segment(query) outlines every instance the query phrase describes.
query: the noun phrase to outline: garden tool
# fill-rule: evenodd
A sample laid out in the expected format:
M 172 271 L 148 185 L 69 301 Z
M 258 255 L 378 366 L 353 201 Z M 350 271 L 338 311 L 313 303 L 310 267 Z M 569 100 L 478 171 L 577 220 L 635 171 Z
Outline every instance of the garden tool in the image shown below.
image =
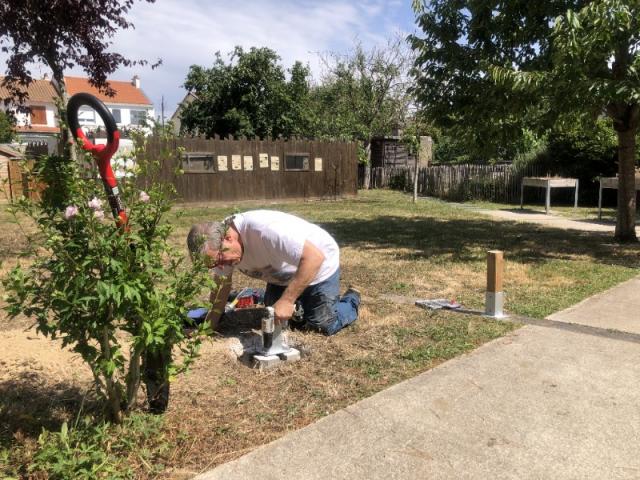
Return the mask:
M 96 161 L 116 225 L 126 231 L 128 227 L 128 219 L 110 162 L 112 157 L 118 149 L 120 137 L 115 120 L 106 106 L 97 97 L 85 92 L 72 95 L 67 105 L 67 120 L 75 139 L 83 149 L 91 153 Z M 147 389 L 147 395 L 150 411 L 154 413 L 161 413 L 166 410 L 169 399 L 170 387 L 166 374 L 167 366 L 171 361 L 171 351 L 165 347 L 155 351 L 146 350 L 143 361 L 143 376 Z M 104 123 L 107 134 L 107 145 L 96 145 L 87 138 L 79 123 L 78 112 L 83 105 L 93 108 L 98 114 Z M 130 247 L 135 250 L 133 243 Z
M 282 362 L 288 362 L 300 360 L 300 353 L 297 349 L 287 346 L 283 332 L 283 325 L 276 324 L 275 319 L 275 315 L 273 307 L 266 307 L 261 321 L 262 331 L 262 347 L 253 355 L 254 365 L 261 369 L 270 368 L 276 366 Z
M 67 107 L 67 120 L 74 137 L 83 149 L 91 153 L 96 160 L 101 178 L 117 225 L 126 228 L 128 219 L 124 206 L 120 197 L 116 179 L 110 163 L 112 157 L 118 149 L 120 136 L 116 123 L 111 113 L 104 103 L 94 96 L 88 93 L 77 93 L 70 98 Z M 98 114 L 104 123 L 107 134 L 107 145 L 96 145 L 87 138 L 79 123 L 78 112 L 83 105 L 93 108 Z

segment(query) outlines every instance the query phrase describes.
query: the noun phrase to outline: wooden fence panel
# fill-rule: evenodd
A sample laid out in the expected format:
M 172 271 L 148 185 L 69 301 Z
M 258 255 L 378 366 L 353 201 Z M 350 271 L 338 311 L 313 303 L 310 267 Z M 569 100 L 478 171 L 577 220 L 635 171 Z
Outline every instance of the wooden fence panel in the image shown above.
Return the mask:
M 522 168 L 517 168 L 512 165 L 439 165 L 418 169 L 418 194 L 432 196 L 451 201 L 482 200 L 503 203 L 520 203 L 521 179 L 525 176 L 541 176 L 539 166 L 532 165 Z M 413 191 L 414 168 L 406 167 L 377 167 L 371 169 L 371 188 L 392 188 Z M 360 168 L 359 186 L 363 184 L 364 169 Z
M 160 160 L 162 167 L 161 180 L 173 183 L 180 199 L 187 202 L 230 201 L 257 199 L 275 200 L 285 198 L 335 198 L 357 194 L 357 150 L 355 144 L 340 142 L 324 142 L 298 139 L 284 140 L 209 139 L 195 138 L 179 139 L 169 146 L 157 137 L 148 140 L 145 154 L 146 158 Z M 175 175 L 175 170 L 181 165 L 180 152 L 189 153 L 195 152 L 212 155 L 214 167 L 211 172 L 190 172 L 186 170 L 183 175 Z M 285 156 L 292 153 L 303 153 L 309 157 L 308 171 L 286 170 Z M 221 171 L 218 167 L 218 156 L 227 156 L 227 171 Z M 268 155 L 268 166 L 264 168 L 260 166 L 260 154 Z M 233 160 L 239 158 L 241 169 L 233 169 Z M 273 167 L 275 157 L 279 160 L 278 168 Z M 318 162 L 320 169 L 316 171 L 316 158 Z M 245 164 L 245 156 L 249 161 Z

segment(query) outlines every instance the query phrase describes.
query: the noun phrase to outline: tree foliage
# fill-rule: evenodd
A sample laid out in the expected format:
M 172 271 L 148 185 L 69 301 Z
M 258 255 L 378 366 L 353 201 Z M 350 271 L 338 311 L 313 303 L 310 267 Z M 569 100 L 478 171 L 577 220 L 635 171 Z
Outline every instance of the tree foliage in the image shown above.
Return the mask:
M 87 2 L 80 2 L 73 0 L 58 0 L 51 2 L 36 0 L 3 0 L 0 4 L 0 43 L 3 52 L 9 54 L 4 84 L 12 95 L 4 101 L 8 103 L 22 104 L 26 98 L 26 88 L 33 80 L 29 67 L 32 62 L 43 63 L 51 69 L 55 81 L 62 87 L 64 69 L 81 66 L 93 85 L 113 95 L 113 91 L 107 84 L 107 77 L 121 66 L 147 63 L 142 60 L 133 61 L 120 54 L 109 50 L 112 44 L 110 40 L 118 29 L 126 29 L 134 26 L 125 17 L 136 0 L 99 0 Z M 145 0 L 152 3 L 156 0 Z
M 434 0 L 427 3 L 415 1 L 416 22 L 424 34 L 409 36 L 409 42 L 416 53 L 415 70 L 417 100 L 432 122 L 456 142 L 465 142 L 468 158 L 476 161 L 499 160 L 512 160 L 515 155 L 526 148 L 526 130 L 534 130 L 545 110 L 533 92 L 517 91 L 493 81 L 489 73 L 490 65 L 513 67 L 521 71 L 546 69 L 551 63 L 550 38 L 552 20 L 568 8 L 585 2 L 567 1 L 532 2 L 527 0 L 501 2 L 494 0 Z
M 635 240 L 635 195 L 634 180 L 635 138 L 640 114 L 638 110 L 640 54 L 640 4 L 634 0 L 615 0 L 532 2 L 521 0 L 502 2 L 491 0 L 470 1 L 434 0 L 427 7 L 414 1 L 419 26 L 424 30 L 424 37 L 412 36 L 410 40 L 418 55 L 416 66 L 419 99 L 434 121 L 468 139 L 469 148 L 484 150 L 509 159 L 517 149 L 517 141 L 527 129 L 538 131 L 577 119 L 593 121 L 604 112 L 609 116 L 618 135 L 619 165 L 618 214 L 616 237 L 622 240 Z
M 551 106 L 550 116 L 558 119 L 579 117 L 590 122 L 599 115 L 607 114 L 618 136 L 618 212 L 615 236 L 622 241 L 635 241 L 636 192 L 635 188 L 636 136 L 640 120 L 640 4 L 634 0 L 595 0 L 578 9 L 569 9 L 555 20 L 551 37 L 551 62 L 548 68 L 524 72 L 505 66 L 494 65 L 491 69 L 492 77 L 498 84 L 507 86 L 516 92 L 526 92 L 535 96 Z
M 184 132 L 194 134 L 198 133 L 210 137 L 216 134 L 223 136 L 231 135 L 252 138 L 287 137 L 307 134 L 309 127 L 308 113 L 309 69 L 297 61 L 290 69 L 290 79 L 286 79 L 285 70 L 279 63 L 280 57 L 270 48 L 251 48 L 248 52 L 237 46 L 226 61 L 218 51 L 212 67 L 206 68 L 196 65 L 191 66 L 184 85 L 186 89 L 194 95 L 195 99 L 185 106 L 181 114 L 181 127 Z
M 411 104 L 409 70 L 412 62 L 411 55 L 401 39 L 392 39 L 383 47 L 375 47 L 369 50 L 364 49 L 361 44 L 356 44 L 352 51 L 345 54 L 333 53 L 323 56 L 325 71 L 320 83 L 314 90 L 312 95 L 316 112 L 316 129 L 319 136 L 362 141 L 367 148 L 373 136 L 390 134 L 392 129 L 402 127 L 408 115 Z
M 0 111 L 0 143 L 8 143 L 13 141 L 15 137 L 15 118 L 11 115 L 4 111 Z
M 299 136 L 362 141 L 363 147 L 369 144 L 371 136 L 389 134 L 393 128 L 402 126 L 411 102 L 408 94 L 410 55 L 402 41 L 397 38 L 384 47 L 366 50 L 359 44 L 346 54 L 331 53 L 321 56 L 324 72 L 319 82 L 312 86 L 309 68 L 296 61 L 286 75 L 278 54 L 267 48 L 251 48 L 248 52 L 238 47 L 230 54 L 227 62 L 219 52 L 211 69 L 195 65 L 190 68 L 184 87 L 196 98 L 182 108 L 181 121 L 183 132 L 211 136 L 284 137 Z

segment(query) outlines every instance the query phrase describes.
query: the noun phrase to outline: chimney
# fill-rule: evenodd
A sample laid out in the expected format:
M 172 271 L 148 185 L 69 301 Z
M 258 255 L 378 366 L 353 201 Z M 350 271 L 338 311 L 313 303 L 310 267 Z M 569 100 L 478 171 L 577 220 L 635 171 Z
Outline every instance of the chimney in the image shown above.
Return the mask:
M 137 87 L 135 88 L 140 88 L 140 79 L 138 75 L 134 75 L 131 82 L 133 86 Z

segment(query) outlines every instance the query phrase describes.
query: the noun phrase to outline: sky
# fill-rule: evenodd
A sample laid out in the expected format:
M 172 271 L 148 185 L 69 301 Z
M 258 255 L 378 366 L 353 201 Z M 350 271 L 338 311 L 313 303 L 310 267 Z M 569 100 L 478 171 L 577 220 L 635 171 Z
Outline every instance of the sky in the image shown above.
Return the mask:
M 195 64 L 207 67 L 212 66 L 215 52 L 219 51 L 224 55 L 238 45 L 245 48 L 267 46 L 281 55 L 283 67 L 288 68 L 297 60 L 309 64 L 315 79 L 322 73 L 317 53 L 335 52 L 346 53 L 358 40 L 367 48 L 386 44 L 386 39 L 398 34 L 406 35 L 414 30 L 414 17 L 411 7 L 411 0 L 274 0 L 156 0 L 155 4 L 137 1 L 129 12 L 128 18 L 135 25 L 135 29 L 119 30 L 114 37 L 112 50 L 134 59 L 146 59 L 153 63 L 160 57 L 162 65 L 153 70 L 149 67 L 122 68 L 109 77 L 115 80 L 130 80 L 135 73 L 140 76 L 142 89 L 154 104 L 156 115 L 160 115 L 162 98 L 164 97 L 165 115 L 169 117 L 186 93 L 182 87 L 190 66 Z M 38 78 L 46 72 L 45 68 L 35 66 L 31 72 Z M 83 75 L 82 70 L 71 70 L 65 74 Z

